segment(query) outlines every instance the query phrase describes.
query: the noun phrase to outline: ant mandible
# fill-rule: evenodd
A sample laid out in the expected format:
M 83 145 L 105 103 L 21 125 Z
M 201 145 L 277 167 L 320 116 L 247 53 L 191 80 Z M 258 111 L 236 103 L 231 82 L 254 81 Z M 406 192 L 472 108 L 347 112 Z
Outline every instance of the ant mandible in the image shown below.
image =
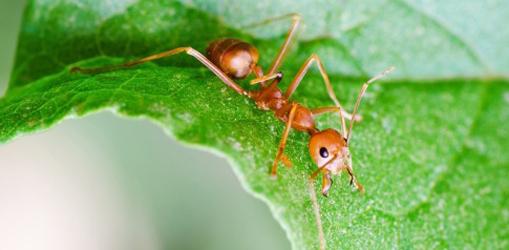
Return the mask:
M 308 145 L 311 157 L 318 167 L 310 176 L 311 181 L 315 180 L 318 174 L 322 173 L 322 195 L 327 196 L 332 183 L 331 175 L 338 175 L 344 170 L 350 175 L 350 184 L 355 186 L 361 192 L 365 191 L 363 187 L 358 181 L 353 173 L 351 157 L 349 146 L 353 125 L 360 117 L 356 115 L 362 98 L 369 84 L 382 77 L 394 69 L 392 66 L 364 83 L 357 98 L 352 115 L 346 112 L 342 107 L 336 97 L 325 69 L 318 55 L 312 54 L 303 64 L 284 93 L 278 86 L 284 75 L 277 71 L 299 26 L 301 18 L 297 13 L 273 19 L 291 18 L 292 22 L 284 42 L 266 74 L 258 64 L 259 55 L 257 49 L 252 45 L 238 39 L 228 38 L 216 40 L 210 43 L 206 50 L 207 57 L 191 47 L 181 47 L 122 64 L 96 68 L 85 68 L 75 67 L 70 71 L 92 74 L 130 67 L 151 61 L 179 54 L 184 52 L 198 60 L 218 77 L 229 87 L 238 93 L 252 99 L 260 109 L 273 111 L 276 117 L 286 124 L 270 173 L 272 177 L 276 177 L 277 169 L 280 160 L 286 167 L 291 167 L 291 161 L 283 154 L 290 128 L 307 133 L 311 136 Z M 313 63 L 317 65 L 326 87 L 328 94 L 336 106 L 323 107 L 312 109 L 307 108 L 296 102 L 291 101 L 290 98 Z M 319 115 L 331 112 L 339 112 L 341 123 L 341 132 L 331 128 L 320 130 L 316 128 L 314 118 Z M 260 90 L 246 91 L 232 79 L 243 79 L 252 74 L 256 77 L 250 84 L 260 84 Z M 346 127 L 345 118 L 351 121 L 347 131 Z M 267 84 L 268 80 L 273 82 Z

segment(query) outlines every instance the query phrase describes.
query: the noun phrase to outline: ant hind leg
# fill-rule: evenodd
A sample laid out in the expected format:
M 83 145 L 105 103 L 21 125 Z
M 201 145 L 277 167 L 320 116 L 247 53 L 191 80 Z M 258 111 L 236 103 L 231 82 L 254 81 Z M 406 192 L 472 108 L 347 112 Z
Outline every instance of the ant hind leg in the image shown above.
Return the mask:
M 256 27 L 270 23 L 276 21 L 291 18 L 292 22 L 288 30 L 284 41 L 275 57 L 272 62 L 266 75 L 262 75 L 256 74 L 256 78 L 252 82 L 252 84 L 260 83 L 260 84 L 264 85 L 264 83 L 278 71 L 278 69 L 287 53 L 300 25 L 301 17 L 300 15 L 295 13 L 285 15 L 268 19 L 258 23 L 246 26 L 245 28 L 251 28 Z
M 231 88 L 241 95 L 248 95 L 248 92 L 241 87 L 237 84 L 220 69 L 209 60 L 203 55 L 199 52 L 191 47 L 180 47 L 168 51 L 156 54 L 140 59 L 117 65 L 112 65 L 103 67 L 91 68 L 87 68 L 75 67 L 71 69 L 72 74 L 73 73 L 96 74 L 106 72 L 127 68 L 131 67 L 151 61 L 152 61 L 182 53 L 184 52 L 198 60 L 224 82 L 227 86 Z

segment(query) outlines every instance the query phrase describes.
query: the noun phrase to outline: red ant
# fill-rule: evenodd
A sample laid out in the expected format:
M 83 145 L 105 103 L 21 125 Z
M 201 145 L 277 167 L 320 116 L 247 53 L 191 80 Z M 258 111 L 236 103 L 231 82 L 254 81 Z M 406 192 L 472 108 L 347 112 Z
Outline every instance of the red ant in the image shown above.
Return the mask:
M 281 160 L 286 167 L 291 167 L 291 162 L 283 153 L 289 132 L 291 128 L 308 133 L 311 137 L 309 141 L 309 150 L 312 158 L 319 168 L 311 174 L 310 180 L 314 180 L 319 173 L 323 173 L 322 188 L 322 194 L 326 197 L 332 183 L 331 175 L 337 175 L 344 170 L 350 175 L 350 184 L 355 186 L 359 191 L 363 192 L 364 188 L 357 180 L 353 172 L 349 144 L 354 122 L 361 119 L 356 114 L 363 96 L 370 83 L 382 77 L 394 69 L 393 66 L 364 83 L 357 98 L 352 115 L 347 113 L 341 106 L 334 93 L 328 76 L 318 55 L 312 54 L 303 64 L 287 89 L 284 93 L 279 89 L 278 84 L 284 75 L 277 71 L 300 24 L 300 14 L 291 14 L 283 17 L 292 18 L 292 22 L 284 42 L 266 74 L 258 64 L 259 55 L 257 49 L 249 43 L 236 39 L 228 38 L 216 40 L 209 44 L 206 56 L 191 47 L 181 47 L 133 61 L 122 64 L 97 68 L 83 68 L 75 67 L 70 71 L 92 74 L 129 67 L 185 52 L 199 61 L 209 69 L 229 87 L 238 93 L 252 99 L 261 110 L 272 110 L 277 118 L 287 124 L 279 145 L 277 153 L 270 172 L 271 176 L 276 177 L 278 164 Z M 290 100 L 291 96 L 299 85 L 310 67 L 315 61 L 323 79 L 329 95 L 336 106 L 323 107 L 310 109 Z M 314 117 L 329 112 L 338 112 L 341 120 L 341 132 L 331 128 L 319 131 L 315 125 Z M 252 84 L 260 83 L 261 89 L 253 91 L 246 91 L 231 79 L 243 79 L 252 74 L 256 77 L 250 83 Z M 345 116 L 350 122 L 350 127 L 346 129 Z M 272 80 L 270 84 L 266 83 Z

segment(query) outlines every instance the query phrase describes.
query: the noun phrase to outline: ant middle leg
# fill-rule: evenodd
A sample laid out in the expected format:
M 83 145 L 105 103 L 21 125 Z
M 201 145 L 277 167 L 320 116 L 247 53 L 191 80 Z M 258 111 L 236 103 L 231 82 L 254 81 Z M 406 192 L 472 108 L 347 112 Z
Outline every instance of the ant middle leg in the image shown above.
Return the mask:
M 277 176 L 277 169 L 279 161 L 283 161 L 283 163 L 287 166 L 291 166 L 291 163 L 289 163 L 289 159 L 283 154 L 286 144 L 287 138 L 292 127 L 293 120 L 294 120 L 297 107 L 297 105 L 293 103 L 291 110 L 289 114 L 288 121 L 286 122 L 286 126 L 279 144 L 277 153 L 272 166 L 270 174 L 274 178 L 278 177 Z
M 75 67 L 70 70 L 74 73 L 78 72 L 88 74 L 95 74 L 117 70 L 131 67 L 148 62 L 175 55 L 179 54 L 184 52 L 193 57 L 199 61 L 210 70 L 219 78 L 229 87 L 234 90 L 238 93 L 242 95 L 248 95 L 248 92 L 241 87 L 237 84 L 220 69 L 209 60 L 203 55 L 199 52 L 191 47 L 180 47 L 168 51 L 152 55 L 147 57 L 132 61 L 123 64 L 92 68 L 87 68 Z
M 289 99 L 299 85 L 313 63 L 316 62 L 321 75 L 324 81 L 328 94 L 330 98 L 334 103 L 337 109 L 336 111 L 340 110 L 342 112 L 338 112 L 340 116 L 343 136 L 346 137 L 347 135 L 345 117 L 350 120 L 354 118 L 343 109 L 335 94 L 331 84 L 327 73 L 320 59 L 317 54 L 312 54 L 305 62 L 301 67 L 289 86 L 285 93 L 285 97 Z

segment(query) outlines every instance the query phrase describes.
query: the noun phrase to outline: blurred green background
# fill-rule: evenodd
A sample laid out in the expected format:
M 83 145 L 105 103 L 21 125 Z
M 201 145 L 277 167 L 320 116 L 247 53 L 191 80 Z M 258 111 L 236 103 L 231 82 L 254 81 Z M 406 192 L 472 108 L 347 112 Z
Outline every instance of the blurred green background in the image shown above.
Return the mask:
M 273 218 L 267 206 L 244 191 L 225 159 L 203 151 L 184 147 L 168 137 L 161 129 L 146 121 L 118 118 L 107 111 L 78 120 L 66 120 L 51 130 L 22 138 L 0 146 L 0 227 L 0 249 L 289 249 L 290 245 L 282 229 Z M 0 0 L 0 94 L 4 94 L 12 66 L 24 1 L 14 1 Z

